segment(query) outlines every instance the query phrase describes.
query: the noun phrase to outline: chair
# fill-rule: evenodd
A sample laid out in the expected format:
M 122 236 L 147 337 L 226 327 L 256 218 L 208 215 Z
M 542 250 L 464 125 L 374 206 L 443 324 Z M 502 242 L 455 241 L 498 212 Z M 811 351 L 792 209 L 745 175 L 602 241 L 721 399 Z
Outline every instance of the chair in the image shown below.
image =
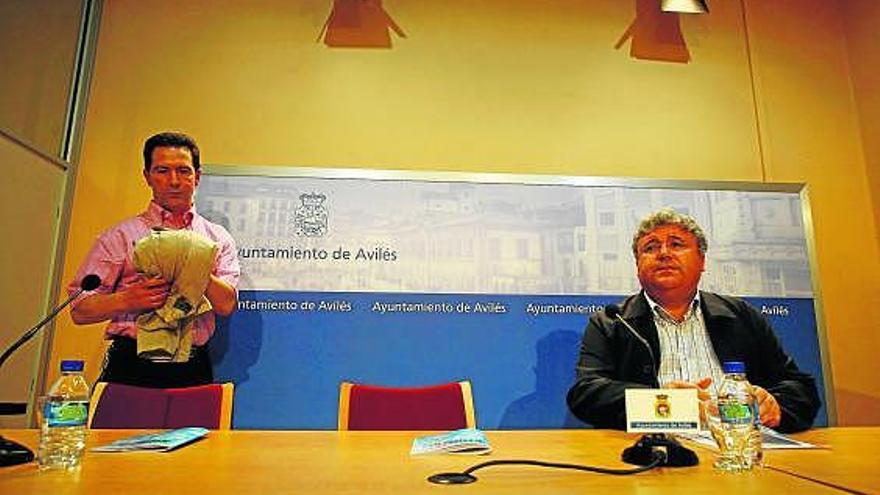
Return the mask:
M 451 430 L 476 427 L 471 385 L 469 381 L 454 382 L 433 386 L 409 388 L 385 387 L 353 383 L 345 381 L 340 386 L 338 421 L 338 430 Z
M 214 384 L 181 388 L 158 389 L 111 383 L 100 382 L 95 385 L 92 397 L 88 428 L 119 429 L 162 429 L 198 426 L 212 429 L 229 430 L 231 426 L 234 384 L 230 383 Z

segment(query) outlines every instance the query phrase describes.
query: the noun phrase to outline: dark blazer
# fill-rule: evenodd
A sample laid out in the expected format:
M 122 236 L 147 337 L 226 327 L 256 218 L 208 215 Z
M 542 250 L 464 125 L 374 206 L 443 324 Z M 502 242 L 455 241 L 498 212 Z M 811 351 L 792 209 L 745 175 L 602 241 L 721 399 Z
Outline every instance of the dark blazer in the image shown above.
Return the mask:
M 651 351 L 618 320 L 609 318 L 604 311 L 597 312 L 590 319 L 583 336 L 577 368 L 577 378 L 567 397 L 569 408 L 580 419 L 600 428 L 625 429 L 625 388 L 658 388 L 657 374 L 661 357 L 657 331 L 647 299 L 640 293 L 624 299 L 620 314 L 649 344 Z M 763 387 L 775 397 L 783 414 L 777 430 L 784 432 L 800 431 L 811 427 L 820 403 L 814 377 L 800 371 L 792 358 L 785 353 L 768 322 L 756 309 L 738 298 L 700 291 L 700 303 L 708 334 L 719 362 L 742 361 L 746 364 L 747 376 L 750 383 Z

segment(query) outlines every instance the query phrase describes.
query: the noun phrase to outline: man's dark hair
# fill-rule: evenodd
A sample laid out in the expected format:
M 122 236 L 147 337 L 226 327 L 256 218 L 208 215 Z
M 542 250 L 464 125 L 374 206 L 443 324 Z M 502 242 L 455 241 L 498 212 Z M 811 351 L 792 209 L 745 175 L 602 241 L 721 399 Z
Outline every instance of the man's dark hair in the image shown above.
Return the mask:
M 193 138 L 185 134 L 176 132 L 163 132 L 152 136 L 145 141 L 143 150 L 144 166 L 144 171 L 150 171 L 153 149 L 160 147 L 186 148 L 190 151 L 192 158 L 193 166 L 196 171 L 200 170 L 200 155 L 198 146 Z

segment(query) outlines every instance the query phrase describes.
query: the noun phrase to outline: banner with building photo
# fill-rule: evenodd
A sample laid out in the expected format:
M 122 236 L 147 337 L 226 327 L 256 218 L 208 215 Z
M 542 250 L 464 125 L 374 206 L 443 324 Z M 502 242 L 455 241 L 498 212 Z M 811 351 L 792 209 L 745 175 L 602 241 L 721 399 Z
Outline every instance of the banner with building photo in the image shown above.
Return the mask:
M 710 238 L 702 289 L 744 297 L 766 315 L 799 365 L 823 381 L 801 200 L 797 191 L 703 189 L 664 185 L 592 183 L 583 178 L 494 176 L 445 173 L 423 178 L 416 173 L 213 167 L 203 175 L 196 206 L 203 215 L 227 227 L 236 240 L 243 271 L 237 313 L 221 323 L 210 345 L 217 379 L 236 382 L 234 427 L 262 429 L 335 429 L 340 380 L 391 386 L 418 386 L 467 379 L 473 384 L 478 426 L 485 429 L 582 427 L 567 411 L 564 397 L 573 380 L 580 339 L 589 315 L 639 290 L 631 249 L 632 234 L 640 218 L 665 205 L 695 216 Z M 823 407 L 816 424 L 828 422 Z

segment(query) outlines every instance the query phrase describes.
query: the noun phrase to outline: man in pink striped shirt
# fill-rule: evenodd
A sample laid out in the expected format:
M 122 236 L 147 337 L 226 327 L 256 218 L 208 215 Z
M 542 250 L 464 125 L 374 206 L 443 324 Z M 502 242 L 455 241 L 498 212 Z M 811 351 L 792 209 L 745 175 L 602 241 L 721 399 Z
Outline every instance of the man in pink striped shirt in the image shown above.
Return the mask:
M 211 363 L 205 346 L 215 330 L 215 314 L 228 316 L 235 310 L 237 303 L 237 287 L 240 271 L 234 240 L 224 228 L 207 220 L 195 211 L 193 197 L 200 180 L 200 156 L 198 147 L 192 137 L 179 133 L 166 132 L 151 136 L 145 143 L 143 152 L 144 162 L 143 176 L 152 193 L 152 200 L 146 210 L 137 216 L 127 219 L 101 233 L 68 288 L 71 293 L 78 288 L 83 277 L 93 273 L 101 278 L 102 284 L 96 291 L 72 303 L 71 316 L 76 324 L 87 324 L 109 321 L 105 329 L 105 337 L 113 341 L 106 355 L 100 381 L 152 387 L 180 387 L 210 383 L 213 379 Z M 148 277 L 136 271 L 131 260 L 136 242 L 157 228 L 166 229 L 189 229 L 217 243 L 219 248 L 205 293 L 214 310 L 198 317 L 193 326 L 193 349 L 186 363 L 154 362 L 138 357 L 136 346 L 138 315 L 161 307 L 168 296 L 172 281 Z

